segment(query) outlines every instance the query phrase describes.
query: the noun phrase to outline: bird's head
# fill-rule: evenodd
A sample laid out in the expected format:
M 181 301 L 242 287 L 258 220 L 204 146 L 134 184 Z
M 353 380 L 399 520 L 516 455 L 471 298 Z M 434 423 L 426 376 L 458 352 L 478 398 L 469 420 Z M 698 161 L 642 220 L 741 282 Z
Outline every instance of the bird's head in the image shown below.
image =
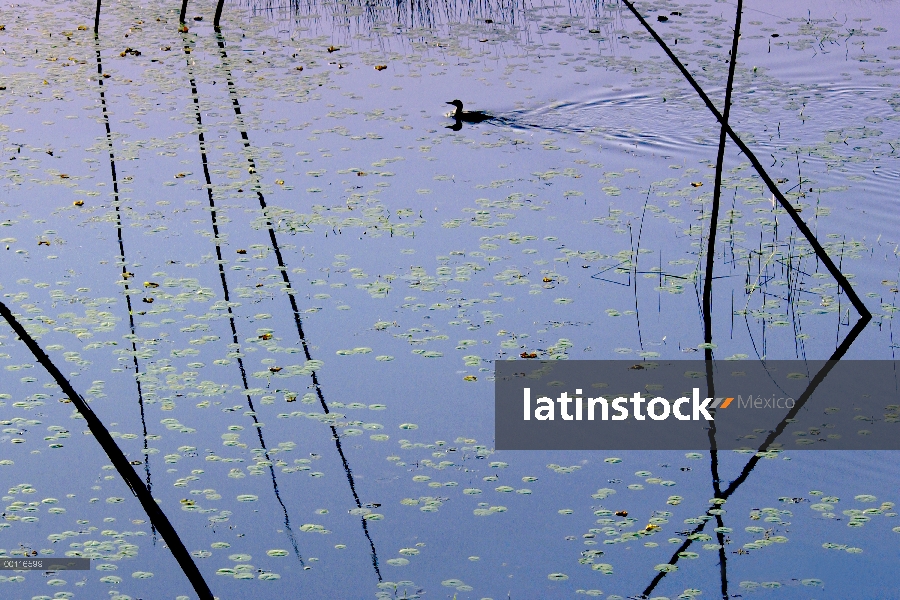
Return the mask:
M 457 99 L 446 103 L 454 106 L 460 111 L 462 111 L 463 107 L 463 103 L 459 100 Z

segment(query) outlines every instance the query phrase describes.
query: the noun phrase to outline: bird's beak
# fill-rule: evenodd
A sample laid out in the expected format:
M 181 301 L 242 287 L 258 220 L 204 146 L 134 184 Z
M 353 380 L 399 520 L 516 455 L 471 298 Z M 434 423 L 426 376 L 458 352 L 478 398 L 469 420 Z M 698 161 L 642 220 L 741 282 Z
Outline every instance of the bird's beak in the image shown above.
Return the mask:
M 453 102 L 446 102 L 446 104 L 453 105 Z

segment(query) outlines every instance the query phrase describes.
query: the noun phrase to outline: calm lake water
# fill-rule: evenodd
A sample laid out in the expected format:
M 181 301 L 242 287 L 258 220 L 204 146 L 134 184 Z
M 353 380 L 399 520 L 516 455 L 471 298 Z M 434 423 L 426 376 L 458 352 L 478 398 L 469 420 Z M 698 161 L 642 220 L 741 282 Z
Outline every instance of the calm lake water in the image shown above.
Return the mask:
M 95 2 L 10 3 L 0 9 L 0 293 L 5 303 L 99 417 L 171 522 L 211 590 L 220 598 L 747 598 L 810 599 L 895 597 L 900 524 L 896 510 L 900 469 L 895 452 L 784 451 L 746 466 L 753 453 L 668 452 L 494 451 L 493 362 L 508 359 L 698 359 L 711 347 L 716 359 L 827 359 L 851 331 L 860 315 L 739 148 L 726 145 L 714 259 L 711 346 L 705 345 L 702 300 L 719 134 L 718 121 L 623 2 L 602 2 L 226 2 L 219 34 L 213 28 L 214 2 L 190 2 L 182 29 L 179 2 L 104 1 L 94 36 Z M 891 1 L 764 2 L 744 3 L 730 121 L 873 315 L 843 357 L 894 360 L 900 218 L 894 198 L 900 176 L 900 7 Z M 0 468 L 4 489 L 0 557 L 91 557 L 91 571 L 2 571 L 0 598 L 186 599 L 198 597 L 165 543 L 59 385 L 5 323 L 0 328 Z M 737 8 L 735 2 L 639 2 L 638 8 L 721 110 Z M 452 128 L 451 99 L 496 118 Z M 726 504 L 715 506 L 714 463 L 723 489 L 740 480 Z

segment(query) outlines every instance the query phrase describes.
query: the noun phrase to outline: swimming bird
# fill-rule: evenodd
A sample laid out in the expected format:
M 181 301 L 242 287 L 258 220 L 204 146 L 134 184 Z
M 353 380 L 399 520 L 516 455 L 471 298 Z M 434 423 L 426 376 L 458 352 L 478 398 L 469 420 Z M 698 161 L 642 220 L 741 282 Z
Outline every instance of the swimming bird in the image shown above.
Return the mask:
M 494 119 L 494 117 L 481 111 L 463 111 L 463 103 L 457 99 L 446 103 L 456 107 L 456 111 L 451 116 L 458 121 L 473 123 L 479 123 L 488 120 Z

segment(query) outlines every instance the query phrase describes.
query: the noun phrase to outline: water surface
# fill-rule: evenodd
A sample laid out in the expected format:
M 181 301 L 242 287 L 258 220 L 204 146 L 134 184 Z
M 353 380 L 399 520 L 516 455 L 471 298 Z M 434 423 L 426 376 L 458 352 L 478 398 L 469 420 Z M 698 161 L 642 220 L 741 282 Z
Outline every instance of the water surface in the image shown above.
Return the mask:
M 705 349 L 701 301 L 719 131 L 718 123 L 631 12 L 619 2 L 447 2 L 226 3 L 219 34 L 211 5 L 190 4 L 184 33 L 176 3 L 103 2 L 98 36 L 93 35 L 94 2 L 19 3 L 0 10 L 0 97 L 3 177 L 0 193 L 0 294 L 100 418 L 168 516 L 213 592 L 220 597 L 450 598 L 689 597 L 889 598 L 897 556 L 895 453 L 787 451 L 760 459 L 713 519 L 710 452 L 498 452 L 493 445 L 493 361 L 534 354 L 537 359 L 697 359 Z M 745 3 L 730 120 L 874 315 L 843 356 L 856 359 L 894 359 L 899 238 L 894 196 L 898 176 L 897 7 L 893 2 Z M 0 331 L 0 470 L 9 486 L 0 538 L 4 555 L 90 556 L 90 572 L 3 572 L 3 598 L 194 598 L 177 563 L 66 397 L 6 325 Z M 714 267 L 712 334 L 716 359 L 829 358 L 860 317 L 743 155 L 731 144 L 726 148 Z M 736 4 L 657 2 L 638 6 L 721 109 L 726 83 Z M 499 119 L 453 131 L 446 102 L 456 98 Z M 716 458 L 723 488 L 738 477 L 752 455 L 722 453 Z M 660 575 L 686 541 L 671 573 Z

